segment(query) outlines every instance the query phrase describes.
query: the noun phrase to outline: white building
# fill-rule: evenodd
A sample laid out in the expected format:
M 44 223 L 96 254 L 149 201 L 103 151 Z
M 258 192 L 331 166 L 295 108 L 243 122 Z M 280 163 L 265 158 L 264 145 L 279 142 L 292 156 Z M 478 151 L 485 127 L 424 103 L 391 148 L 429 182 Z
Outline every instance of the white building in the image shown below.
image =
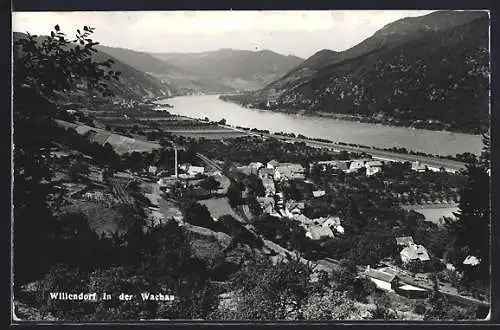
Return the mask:
M 279 180 L 283 179 L 287 180 L 294 179 L 305 179 L 305 171 L 304 167 L 300 164 L 287 163 L 283 163 L 276 167 L 274 176 L 275 180 Z
M 427 170 L 427 166 L 426 166 L 422 164 L 418 161 L 414 162 L 413 161 L 411 169 L 414 171 L 421 172 L 425 172 Z
M 315 226 L 310 226 L 306 234 L 306 237 L 308 237 L 313 240 L 319 240 L 319 239 L 328 237 L 332 238 L 334 237 L 334 233 L 332 231 L 329 227 Z
M 360 159 L 358 160 L 352 160 L 347 171 L 348 172 L 350 173 L 358 171 L 360 169 L 365 167 L 365 164 L 366 160 Z
M 372 269 L 368 266 L 364 273 L 364 275 L 376 285 L 380 289 L 386 291 L 394 291 L 393 287 L 394 287 L 397 281 L 397 275 L 385 269 Z
M 463 262 L 464 265 L 476 266 L 480 264 L 481 260 L 478 257 L 469 255 L 466 258 Z
M 412 261 L 416 261 L 418 260 L 423 262 L 430 261 L 430 258 L 426 249 L 421 245 L 414 244 L 410 244 L 410 245 L 406 247 L 400 252 L 400 256 L 403 263 L 406 264 Z
M 370 161 L 365 163 L 366 172 L 366 176 L 370 176 L 380 172 L 382 172 L 383 164 L 382 162 L 378 161 Z
M 188 170 L 187 168 L 187 173 L 192 176 L 194 176 L 198 174 L 204 174 L 204 172 L 205 168 L 200 166 L 189 166 Z
M 148 171 L 149 173 L 154 175 L 155 174 L 157 173 L 158 169 L 156 166 L 149 166 Z
M 327 193 L 323 190 L 316 190 L 318 191 L 314 191 L 312 192 L 313 196 L 313 197 L 318 198 L 325 195 Z
M 322 221 L 321 226 L 326 227 L 333 227 L 337 226 L 341 224 L 341 221 L 339 217 L 329 217 Z

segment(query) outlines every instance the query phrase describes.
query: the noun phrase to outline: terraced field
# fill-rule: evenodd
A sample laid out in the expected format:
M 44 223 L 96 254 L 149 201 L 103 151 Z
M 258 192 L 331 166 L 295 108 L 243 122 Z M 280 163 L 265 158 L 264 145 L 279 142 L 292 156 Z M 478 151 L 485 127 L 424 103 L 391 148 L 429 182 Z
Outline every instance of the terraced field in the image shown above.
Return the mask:
M 96 133 L 91 135 L 91 140 L 102 145 L 109 143 L 114 148 L 115 152 L 121 155 L 128 152 L 149 152 L 155 149 L 159 149 L 162 147 L 157 143 L 150 142 L 128 137 L 97 128 L 81 124 L 77 124 L 66 122 L 67 121 L 56 120 L 57 123 L 63 127 L 70 128 L 74 128 L 81 136 L 92 131 Z

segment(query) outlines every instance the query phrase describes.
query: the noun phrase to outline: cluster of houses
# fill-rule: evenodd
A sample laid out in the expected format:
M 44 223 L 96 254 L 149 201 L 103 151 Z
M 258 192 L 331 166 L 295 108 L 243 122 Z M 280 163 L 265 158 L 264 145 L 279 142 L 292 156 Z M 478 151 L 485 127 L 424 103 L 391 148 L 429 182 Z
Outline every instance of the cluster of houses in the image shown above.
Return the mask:
M 246 166 L 241 166 L 237 167 L 237 170 L 247 175 L 254 174 L 259 176 L 265 189 L 265 196 L 275 196 L 276 194 L 275 181 L 283 181 L 295 179 L 305 179 L 305 169 L 301 164 L 289 163 L 280 163 L 274 159 L 265 164 L 258 162 L 253 162 Z
M 384 162 L 382 161 L 367 158 L 363 159 L 341 160 L 320 161 L 315 163 L 315 164 L 323 167 L 324 170 L 328 165 L 334 169 L 341 170 L 347 173 L 352 173 L 364 168 L 366 169 L 366 176 L 370 176 L 383 171 Z M 423 164 L 417 161 L 411 163 L 411 168 L 413 171 L 422 172 L 429 170 L 436 172 L 443 171 L 443 168 L 438 168 L 430 166 Z M 447 171 L 455 172 L 451 170 Z
M 264 213 L 266 213 L 277 218 L 286 218 L 294 220 L 300 223 L 302 227 L 306 230 L 306 236 L 313 240 L 318 240 L 324 238 L 333 238 L 337 235 L 342 235 L 345 231 L 341 224 L 341 221 L 339 217 L 322 217 L 311 219 L 303 214 L 304 207 L 304 203 L 291 200 L 284 202 L 281 193 L 278 193 L 276 198 L 268 196 L 264 197 L 258 197 L 257 199 Z
M 263 212 L 275 217 L 292 219 L 298 221 L 306 231 L 306 236 L 314 240 L 316 240 L 327 237 L 333 238 L 337 234 L 344 234 L 344 229 L 340 223 L 340 218 L 334 217 L 310 219 L 303 214 L 304 207 L 304 203 L 291 200 L 285 201 L 283 193 L 276 191 L 275 182 L 285 181 L 297 179 L 305 180 L 305 169 L 301 164 L 291 163 L 280 163 L 274 159 L 265 164 L 258 162 L 253 162 L 246 166 L 241 166 L 236 169 L 248 175 L 253 174 L 258 175 L 262 183 L 265 190 L 265 196 L 256 198 Z M 313 191 L 313 197 L 320 197 L 326 195 L 324 190 Z
M 337 160 L 321 161 L 314 163 L 319 166 L 321 166 L 324 170 L 327 166 L 334 169 L 341 170 L 347 173 L 351 173 L 356 172 L 364 168 L 366 169 L 366 176 L 370 176 L 383 171 L 383 161 L 375 160 L 368 158 L 363 159 L 341 160 Z
M 387 291 L 393 292 L 413 298 L 423 298 L 427 296 L 429 292 L 428 288 L 429 284 L 421 286 L 418 282 L 427 278 L 425 274 L 420 274 L 412 275 L 406 271 L 387 264 L 384 267 L 376 268 L 367 267 L 361 276 L 370 280 L 380 289 Z M 396 237 L 397 246 L 402 247 L 400 254 L 402 264 L 407 265 L 412 262 L 418 261 L 426 263 L 430 261 L 429 255 L 426 249 L 421 245 L 415 244 L 411 236 Z M 481 261 L 478 257 L 470 255 L 464 259 L 463 264 L 472 267 L 478 266 Z M 455 271 L 455 267 L 448 263 L 445 267 L 449 270 Z

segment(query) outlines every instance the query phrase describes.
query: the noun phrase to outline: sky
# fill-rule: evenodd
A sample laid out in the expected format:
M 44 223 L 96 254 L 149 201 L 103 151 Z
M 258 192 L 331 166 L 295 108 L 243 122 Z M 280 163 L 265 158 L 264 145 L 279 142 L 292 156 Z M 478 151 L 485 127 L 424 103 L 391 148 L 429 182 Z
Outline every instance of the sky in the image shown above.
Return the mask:
M 14 12 L 12 19 L 13 31 L 35 34 L 49 34 L 56 23 L 69 37 L 85 25 L 96 28 L 92 39 L 103 45 L 156 53 L 169 52 L 185 53 L 210 51 L 225 48 L 252 50 L 268 49 L 286 55 L 293 55 L 306 58 L 323 49 L 339 51 L 347 49 L 367 38 L 387 24 L 405 17 L 425 15 L 433 11 L 427 10 L 327 10 L 323 11 L 145 11 L 119 12 Z

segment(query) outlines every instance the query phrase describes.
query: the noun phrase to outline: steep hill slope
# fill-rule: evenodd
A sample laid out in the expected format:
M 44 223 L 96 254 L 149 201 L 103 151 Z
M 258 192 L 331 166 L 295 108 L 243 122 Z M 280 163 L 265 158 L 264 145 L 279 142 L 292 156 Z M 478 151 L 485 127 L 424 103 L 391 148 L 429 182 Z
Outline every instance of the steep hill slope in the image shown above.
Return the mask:
M 185 54 L 175 53 L 158 53 L 152 55 L 177 67 L 193 73 L 206 80 L 215 82 L 231 90 L 255 90 L 263 87 L 267 84 L 279 78 L 284 74 L 301 63 L 304 60 L 295 56 L 285 56 L 268 50 L 256 51 L 257 52 L 243 50 L 225 49 L 221 49 L 217 51 L 198 53 L 189 53 Z
M 338 58 L 331 64 L 302 76 L 293 71 L 264 89 L 252 94 L 232 99 L 265 108 L 268 99 L 276 102 L 271 108 L 302 110 L 309 112 L 323 112 L 362 116 L 368 121 L 434 129 L 477 133 L 488 127 L 489 115 L 489 19 L 486 12 L 452 12 L 447 11 L 434 13 L 422 17 L 406 18 L 390 24 L 378 31 L 373 36 L 354 47 L 338 54 Z
M 355 58 L 361 56 L 383 49 L 393 48 L 410 41 L 429 35 L 457 27 L 473 20 L 477 18 L 484 17 L 485 12 L 477 11 L 437 11 L 424 16 L 404 18 L 388 24 L 368 38 L 356 45 L 346 50 L 339 52 L 328 50 L 321 50 L 313 55 L 296 68 L 287 73 L 283 78 L 272 83 L 266 90 L 278 90 L 292 87 L 310 78 L 317 72 L 329 65 L 332 65 L 351 58 Z
M 121 72 L 120 81 L 109 80 L 110 87 L 117 97 L 127 99 L 139 99 L 145 97 L 151 98 L 169 95 L 172 92 L 170 86 L 161 82 L 152 76 L 134 68 L 126 64 L 120 60 L 107 53 L 102 50 L 100 50 L 94 54 L 93 59 L 95 61 L 104 61 L 111 58 L 114 61 L 113 70 Z M 82 84 L 78 84 L 78 88 L 72 95 L 90 95 L 85 89 L 82 81 Z M 22 33 L 14 32 L 13 37 L 14 41 L 27 37 Z M 14 57 L 18 50 L 14 49 Z M 42 36 L 38 38 L 41 40 Z

